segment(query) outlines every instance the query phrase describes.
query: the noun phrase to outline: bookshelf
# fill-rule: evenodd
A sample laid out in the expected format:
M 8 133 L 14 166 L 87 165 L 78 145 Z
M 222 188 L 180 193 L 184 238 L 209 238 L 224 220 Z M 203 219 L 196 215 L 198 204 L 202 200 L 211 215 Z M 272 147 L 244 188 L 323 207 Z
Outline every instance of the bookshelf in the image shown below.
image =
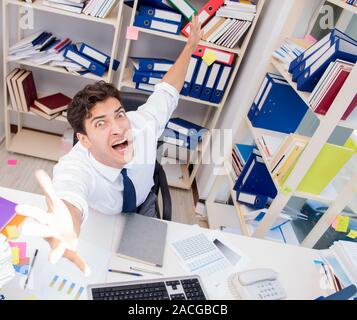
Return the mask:
M 111 59 L 108 71 L 101 77 L 88 73 L 84 75 L 69 72 L 64 68 L 47 65 L 39 65 L 26 60 L 10 61 L 8 56 L 9 40 L 9 10 L 14 8 L 17 9 L 17 17 L 20 18 L 20 9 L 25 8 L 55 14 L 59 16 L 68 17 L 81 21 L 87 21 L 97 24 L 99 29 L 101 25 L 108 25 L 112 27 L 112 38 L 111 57 L 116 57 L 118 52 L 119 37 L 121 28 L 122 16 L 122 12 L 124 1 L 120 0 L 118 4 L 112 10 L 107 17 L 103 19 L 83 14 L 74 13 L 67 11 L 43 5 L 43 0 L 36 0 L 33 4 L 18 0 L 3 0 L 2 3 L 3 44 L 3 64 L 4 76 L 3 80 L 4 96 L 3 100 L 4 110 L 6 147 L 8 151 L 56 161 L 67 152 L 61 147 L 62 143 L 61 136 L 49 133 L 23 128 L 23 116 L 29 114 L 42 119 L 45 121 L 49 121 L 33 113 L 14 110 L 11 105 L 7 92 L 6 77 L 13 68 L 18 67 L 20 68 L 25 67 L 57 73 L 94 81 L 103 80 L 107 82 L 112 82 L 115 73 L 112 69 L 113 59 Z M 10 117 L 12 113 L 16 113 L 18 128 L 16 134 L 12 134 L 10 128 Z M 17 20 L 16 27 L 17 41 L 21 40 L 23 36 L 22 31 Z M 68 122 L 62 117 L 61 116 L 50 121 Z
M 265 3 L 265 0 L 259 0 L 257 4 L 257 10 L 255 19 L 245 35 L 244 40 L 235 48 L 230 49 L 201 40 L 199 44 L 212 48 L 234 53 L 236 55 L 233 69 L 223 97 L 219 104 L 209 102 L 186 96 L 180 95 L 180 100 L 184 101 L 188 101 L 193 104 L 198 104 L 207 107 L 205 114 L 199 124 L 206 127 L 210 130 L 215 128 L 220 115 L 226 103 L 227 98 L 231 89 L 248 46 Z M 206 151 L 211 139 L 210 131 L 198 148 L 198 162 L 191 165 L 180 165 L 181 174 L 178 179 L 171 179 L 168 174 L 168 182 L 170 186 L 183 189 L 190 189 L 201 163 L 202 158 Z M 129 62 L 130 53 L 133 40 L 127 39 L 125 45 L 124 53 L 122 61 L 122 67 L 119 78 L 119 84 L 120 90 L 131 91 L 137 91 L 134 84 L 131 80 L 132 71 Z M 188 39 L 182 35 L 177 35 L 138 27 L 139 37 L 141 33 L 149 35 L 153 37 L 158 37 L 162 39 L 168 39 L 183 43 Z M 129 25 L 133 26 L 136 12 L 139 0 L 134 0 Z M 198 10 L 207 2 L 202 0 L 198 0 L 194 2 L 190 2 Z M 162 57 L 165 57 L 165 52 L 163 52 Z M 146 92 L 141 90 L 139 92 Z
M 314 114 L 319 120 L 319 125 L 299 159 L 296 165 L 283 186 L 280 185 L 272 178 L 278 191 L 278 194 L 271 204 L 265 217 L 259 224 L 257 228 L 251 235 L 258 238 L 264 238 L 272 225 L 292 197 L 319 201 L 327 205 L 328 209 L 301 243 L 302 246 L 309 247 L 313 247 L 330 226 L 332 223 L 350 203 L 357 193 L 357 171 L 353 174 L 341 189 L 336 189 L 331 182 L 319 195 L 298 191 L 297 188 L 318 155 L 324 145 L 337 126 L 344 127 L 350 129 L 357 129 L 357 113 L 353 112 L 349 118 L 345 121 L 339 121 L 356 94 L 357 72 L 357 63 L 353 69 L 325 116 Z M 224 172 L 222 176 L 216 177 L 214 184 L 207 199 L 206 204 L 209 223 L 213 214 L 213 210 L 216 197 L 223 186 L 224 180 L 228 180 L 231 196 L 233 200 L 234 206 L 230 206 L 230 213 L 234 208 L 240 223 L 240 228 L 245 236 L 246 224 L 242 216 L 242 206 L 235 201 L 235 193 L 232 194 L 232 167 L 226 165 L 231 163 L 231 155 L 225 159 L 222 169 Z M 273 57 L 270 64 L 276 71 L 282 75 L 305 103 L 309 107 L 309 93 L 299 91 L 288 73 L 280 62 Z M 265 163 L 269 168 L 269 163 L 257 140 L 262 133 L 279 134 L 278 132 L 253 127 L 248 118 L 246 118 L 247 127 L 254 141 L 261 153 Z M 327 0 L 345 9 L 349 9 L 354 8 L 338 0 L 331 1 Z M 349 208 L 357 215 L 357 208 Z M 221 220 L 225 219 L 222 213 Z

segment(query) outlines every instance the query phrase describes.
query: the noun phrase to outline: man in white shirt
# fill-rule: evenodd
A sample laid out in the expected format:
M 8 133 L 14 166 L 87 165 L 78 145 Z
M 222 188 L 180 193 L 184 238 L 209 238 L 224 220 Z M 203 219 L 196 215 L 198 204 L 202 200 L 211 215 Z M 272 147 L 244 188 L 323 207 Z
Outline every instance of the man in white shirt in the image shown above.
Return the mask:
M 149 196 L 153 182 L 157 142 L 177 105 L 180 92 L 182 88 L 191 56 L 202 36 L 201 25 L 195 15 L 191 23 L 190 34 L 187 43 L 175 63 L 165 75 L 161 83 L 156 85 L 154 93 L 148 98 L 147 102 L 136 111 L 126 113 L 120 101 L 120 94 L 112 85 L 102 82 L 87 86 L 75 96 L 68 110 L 68 119 L 77 135 L 79 141 L 68 154 L 63 157 L 55 167 L 53 173 L 53 184 L 48 176 L 42 171 L 36 172 L 36 176 L 45 194 L 48 206 L 48 213 L 36 208 L 20 205 L 16 209 L 18 213 L 35 218 L 40 223 L 27 226 L 27 232 L 44 237 L 49 243 L 52 249 L 49 256 L 50 262 L 54 263 L 64 256 L 76 264 L 87 275 L 90 269 L 76 251 L 81 225 L 88 215 L 88 206 L 105 214 L 117 214 L 121 212 L 136 212 Z

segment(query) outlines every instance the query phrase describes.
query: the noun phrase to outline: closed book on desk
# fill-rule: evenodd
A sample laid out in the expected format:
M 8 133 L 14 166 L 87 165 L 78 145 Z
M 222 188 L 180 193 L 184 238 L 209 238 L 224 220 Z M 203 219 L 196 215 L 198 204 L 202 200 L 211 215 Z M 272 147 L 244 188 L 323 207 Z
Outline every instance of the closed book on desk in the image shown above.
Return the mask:
M 72 100 L 72 99 L 61 93 L 58 93 L 37 99 L 34 104 L 40 109 L 44 112 L 50 115 L 61 112 L 67 109 L 68 105 Z
M 147 217 L 137 214 L 125 214 L 125 222 L 122 234 L 118 248 L 116 252 L 118 255 L 141 262 L 161 267 L 163 265 L 164 253 L 166 244 L 167 230 L 167 223 L 157 219 Z

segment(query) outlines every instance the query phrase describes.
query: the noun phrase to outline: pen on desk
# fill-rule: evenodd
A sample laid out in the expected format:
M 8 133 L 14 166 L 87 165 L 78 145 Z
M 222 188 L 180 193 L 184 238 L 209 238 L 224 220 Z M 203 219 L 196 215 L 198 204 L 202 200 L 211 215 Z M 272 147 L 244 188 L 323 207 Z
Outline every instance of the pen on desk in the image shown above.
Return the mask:
M 162 273 L 155 271 L 148 270 L 143 268 L 135 267 L 130 267 L 131 270 L 140 271 L 152 274 L 159 275 L 163 275 Z
M 142 274 L 138 273 L 131 272 L 120 270 L 112 269 L 108 269 L 108 272 L 118 273 L 130 275 L 137 276 L 143 276 Z
M 38 253 L 38 249 L 36 249 L 34 253 L 34 255 L 31 263 L 30 268 L 28 272 L 26 280 L 25 279 L 24 289 L 26 289 L 31 273 L 34 267 L 34 264 Z

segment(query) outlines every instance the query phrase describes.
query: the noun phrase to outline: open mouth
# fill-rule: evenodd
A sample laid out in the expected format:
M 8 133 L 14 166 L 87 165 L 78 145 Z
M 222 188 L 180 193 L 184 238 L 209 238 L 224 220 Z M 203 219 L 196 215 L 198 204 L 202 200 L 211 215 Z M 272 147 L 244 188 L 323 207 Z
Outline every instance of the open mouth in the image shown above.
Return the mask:
M 112 144 L 112 148 L 117 151 L 124 151 L 128 146 L 128 141 L 129 140 L 125 139 L 121 141 L 116 141 Z

